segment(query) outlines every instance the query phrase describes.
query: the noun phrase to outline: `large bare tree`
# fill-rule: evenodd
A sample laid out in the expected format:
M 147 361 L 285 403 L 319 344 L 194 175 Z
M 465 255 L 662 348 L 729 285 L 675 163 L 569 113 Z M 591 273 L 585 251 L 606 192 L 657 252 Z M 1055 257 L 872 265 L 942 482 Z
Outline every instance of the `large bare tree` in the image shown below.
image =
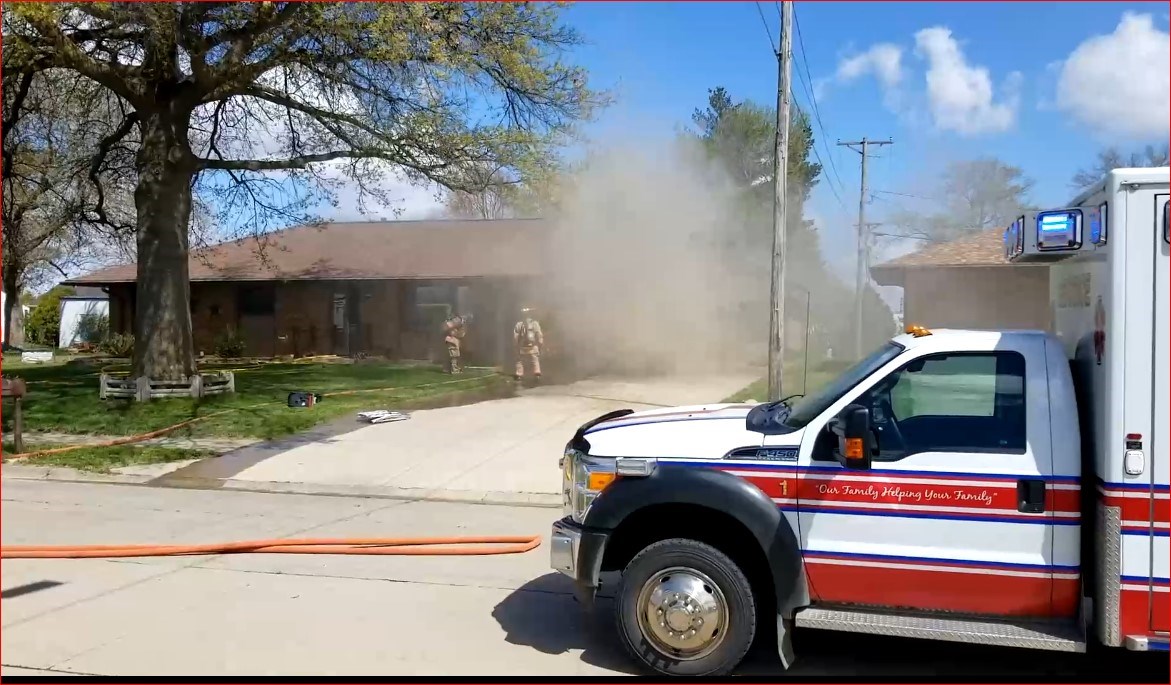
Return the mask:
M 1008 226 L 1029 204 L 1028 197 L 1034 183 L 1020 168 L 1006 164 L 994 158 L 955 161 L 946 167 L 929 195 L 910 195 L 930 202 L 924 210 L 910 210 L 899 208 L 891 212 L 885 222 L 897 228 L 902 235 L 933 241 L 945 241 L 954 239 L 974 230 L 983 230 Z M 904 194 L 894 193 L 896 197 Z
M 12 69 L 6 53 L 3 86 L 3 133 L 2 254 L 3 288 L 5 296 L 4 344 L 20 344 L 19 299 L 25 289 L 42 287 L 72 270 L 101 263 L 105 257 L 125 255 L 119 235 L 92 215 L 95 197 L 89 180 L 91 151 L 111 117 L 101 117 L 112 100 L 91 83 L 63 70 L 38 70 L 24 64 L 22 69 Z M 106 185 L 117 190 L 110 204 L 114 215 L 133 216 L 126 177 L 106 177 Z
M 1119 168 L 1139 168 L 1167 166 L 1169 159 L 1169 144 L 1165 142 L 1159 145 L 1147 145 L 1140 151 L 1133 151 L 1128 154 L 1124 154 L 1116 147 L 1110 147 L 1100 151 L 1092 165 L 1076 172 L 1071 181 L 1071 186 L 1077 189 L 1084 189 L 1102 180 L 1109 171 Z
M 544 158 L 572 123 L 585 117 L 597 101 L 580 70 L 562 61 L 563 50 L 579 42 L 578 34 L 558 21 L 561 5 L 526 3 L 429 3 L 173 2 L 169 3 L 23 3 L 7 6 L 4 45 L 24 64 L 72 71 L 116 94 L 125 107 L 122 122 L 96 146 L 93 168 L 101 170 L 118 149 L 134 149 L 137 273 L 134 376 L 181 379 L 196 371 L 189 306 L 188 227 L 197 186 L 214 192 L 216 208 L 254 230 L 264 230 L 266 221 L 290 221 L 304 216 L 306 188 L 327 193 L 343 180 L 377 195 L 379 174 L 401 173 L 411 180 L 460 189 L 469 163 L 491 163 L 520 172 Z
M 520 189 L 518 180 L 508 176 L 507 171 L 491 164 L 476 164 L 468 166 L 465 172 L 465 187 L 457 190 L 448 190 L 444 199 L 448 213 L 458 218 L 485 219 L 502 219 L 512 216 L 515 210 L 515 199 Z

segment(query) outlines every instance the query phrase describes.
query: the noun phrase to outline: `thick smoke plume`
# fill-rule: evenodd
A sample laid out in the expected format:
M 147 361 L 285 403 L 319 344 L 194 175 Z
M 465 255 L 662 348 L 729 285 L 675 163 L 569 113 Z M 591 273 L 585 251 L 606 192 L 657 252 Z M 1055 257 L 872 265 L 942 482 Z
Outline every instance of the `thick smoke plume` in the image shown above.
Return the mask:
M 628 375 L 704 372 L 761 367 L 765 362 L 768 286 L 768 254 L 736 247 L 745 233 L 742 193 L 716 163 L 712 164 L 698 144 L 683 138 L 659 143 L 616 144 L 592 154 L 570 179 L 552 223 L 551 285 L 545 297 L 557 323 L 558 337 L 579 374 L 616 373 Z

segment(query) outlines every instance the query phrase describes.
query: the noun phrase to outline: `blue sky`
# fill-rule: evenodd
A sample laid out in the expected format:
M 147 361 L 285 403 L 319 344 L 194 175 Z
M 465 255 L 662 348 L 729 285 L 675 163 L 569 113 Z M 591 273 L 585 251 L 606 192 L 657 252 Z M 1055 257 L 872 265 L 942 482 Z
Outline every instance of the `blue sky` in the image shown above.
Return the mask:
M 828 237 L 849 235 L 858 209 L 859 155 L 835 144 L 838 139 L 893 138 L 895 145 L 877 149 L 869 167 L 871 189 L 929 195 L 932 175 L 947 161 L 990 155 L 1022 168 L 1036 183 L 1031 199 L 1038 205 L 1059 205 L 1071 199 L 1070 176 L 1092 161 L 1097 150 L 1112 143 L 1126 150 L 1166 139 L 1168 123 L 1168 3 L 1100 2 L 1065 3 L 797 2 L 795 12 L 805 50 L 794 40 L 794 101 L 809 110 L 809 99 L 800 79 L 808 68 L 824 127 L 815 127 L 819 150 L 841 201 L 822 180 L 807 211 Z M 593 140 L 603 140 L 609 132 L 631 127 L 647 131 L 687 124 L 694 109 L 705 105 L 708 88 L 724 85 L 734 98 L 775 104 L 777 65 L 756 2 L 584 2 L 567 9 L 566 20 L 582 32 L 588 43 L 575 51 L 575 59 L 589 70 L 592 85 L 614 91 L 618 101 L 585 130 Z M 867 221 L 881 221 L 885 209 L 918 200 L 887 194 L 869 204 Z M 776 41 L 779 21 L 776 3 L 759 3 Z

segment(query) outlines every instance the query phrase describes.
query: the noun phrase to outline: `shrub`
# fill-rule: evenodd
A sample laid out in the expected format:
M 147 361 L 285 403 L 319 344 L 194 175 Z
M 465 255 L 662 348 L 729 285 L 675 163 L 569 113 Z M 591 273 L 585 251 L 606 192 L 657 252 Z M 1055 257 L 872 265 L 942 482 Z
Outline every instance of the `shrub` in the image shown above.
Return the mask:
M 58 344 L 60 324 L 60 314 L 61 298 L 74 292 L 73 288 L 62 286 L 57 286 L 41 296 L 25 322 L 25 333 L 27 341 L 33 344 L 55 348 Z
M 217 356 L 224 358 L 237 358 L 243 355 L 245 348 L 245 339 L 233 330 L 227 330 L 216 339 L 214 349 Z
M 105 340 L 109 337 L 109 317 L 104 313 L 97 311 L 87 311 L 79 317 L 77 327 L 77 336 L 81 342 L 91 344 L 98 344 Z
M 134 347 L 134 336 L 130 334 L 115 333 L 106 336 L 98 345 L 99 351 L 109 356 L 123 358 L 128 358 L 133 355 Z

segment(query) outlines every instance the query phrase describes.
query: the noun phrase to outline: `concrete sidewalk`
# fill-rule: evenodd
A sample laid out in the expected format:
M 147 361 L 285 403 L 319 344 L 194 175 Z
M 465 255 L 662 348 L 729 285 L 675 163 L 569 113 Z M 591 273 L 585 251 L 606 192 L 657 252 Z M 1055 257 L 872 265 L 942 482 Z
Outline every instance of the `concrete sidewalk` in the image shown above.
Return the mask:
M 409 421 L 367 426 L 353 419 L 285 440 L 248 446 L 216 458 L 193 463 L 156 478 L 153 484 L 196 487 L 223 487 L 312 494 L 379 495 L 446 500 L 558 506 L 560 502 L 558 460 L 568 439 L 579 425 L 606 412 L 621 408 L 644 409 L 662 406 L 718 402 L 754 381 L 752 375 L 630 381 L 589 380 L 564 386 L 551 386 L 522 391 L 518 397 L 463 406 L 413 412 Z

